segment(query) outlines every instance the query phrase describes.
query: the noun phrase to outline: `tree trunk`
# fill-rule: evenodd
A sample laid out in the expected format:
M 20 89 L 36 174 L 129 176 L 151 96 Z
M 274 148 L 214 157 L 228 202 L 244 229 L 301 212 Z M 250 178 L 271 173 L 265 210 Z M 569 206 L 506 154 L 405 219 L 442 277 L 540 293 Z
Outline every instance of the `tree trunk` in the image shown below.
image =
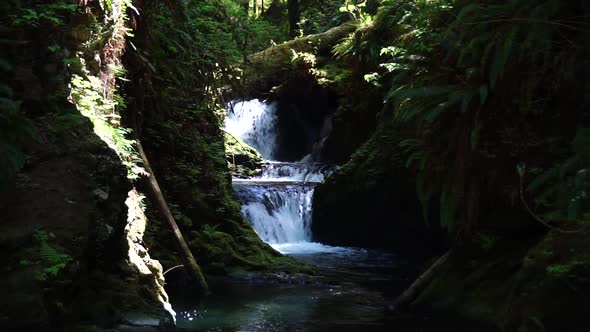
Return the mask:
M 248 0 L 242 0 L 243 2 L 243 7 L 246 13 L 247 15 L 249 11 L 249 5 L 250 1 Z
M 208 294 L 209 292 L 208 286 L 200 268 L 197 263 L 183 237 L 162 193 L 154 173 L 150 165 L 147 157 L 138 138 L 137 140 L 137 144 L 140 156 L 143 162 L 145 170 L 150 174 L 148 177 L 148 186 L 152 194 L 156 206 L 161 215 L 165 218 L 175 238 L 180 251 L 180 255 L 186 270 L 193 281 L 197 283 L 198 289 L 204 294 Z
M 288 14 L 289 28 L 289 35 L 292 39 L 293 38 L 297 37 L 298 33 L 298 23 L 300 19 L 299 2 L 299 0 L 288 0 L 287 3 Z

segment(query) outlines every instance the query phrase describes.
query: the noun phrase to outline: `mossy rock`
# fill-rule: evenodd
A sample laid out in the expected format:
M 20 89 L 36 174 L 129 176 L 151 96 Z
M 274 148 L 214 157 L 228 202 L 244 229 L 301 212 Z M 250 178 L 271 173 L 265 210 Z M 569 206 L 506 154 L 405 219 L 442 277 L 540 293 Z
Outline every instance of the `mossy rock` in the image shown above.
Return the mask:
M 223 274 L 237 264 L 253 269 L 271 266 L 271 260 L 257 257 L 273 257 L 278 254 L 258 238 L 240 212 L 240 205 L 234 198 L 229 166 L 233 167 L 236 156 L 235 176 L 252 176 L 260 166 L 262 159 L 255 151 L 236 139 L 226 144 L 222 118 L 218 115 L 220 107 L 215 99 L 203 92 L 209 88 L 200 76 L 186 73 L 202 72 L 208 65 L 192 58 L 188 69 L 177 64 L 186 61 L 184 53 L 163 54 L 159 44 L 165 35 L 167 40 L 180 44 L 184 43 L 186 35 L 181 29 L 173 29 L 157 20 L 148 20 L 136 31 L 133 43 L 150 54 L 150 64 L 157 68 L 157 74 L 152 71 L 143 58 L 134 53 L 127 57 L 126 67 L 132 68 L 127 87 L 130 92 L 146 99 L 136 98 L 128 103 L 128 113 L 142 114 L 140 139 L 169 206 L 190 248 L 200 265 L 206 272 Z M 156 225 L 148 226 L 148 244 L 157 259 L 161 260 L 166 269 L 180 264 L 173 239 L 169 234 L 167 226 L 152 205 L 148 205 L 147 212 Z M 165 17 L 176 17 L 166 5 L 157 1 L 146 1 L 142 10 L 156 12 Z M 205 236 L 201 232 L 211 228 L 225 235 Z M 252 260 L 254 264 L 240 263 L 240 259 Z M 167 31 L 163 34 L 154 34 L 149 31 Z M 182 19 L 174 22 L 182 25 Z M 198 94 L 203 98 L 194 98 Z
M 253 148 L 246 144 L 243 140 L 228 133 L 225 133 L 225 144 L 226 158 L 230 172 L 235 177 L 241 177 L 243 178 L 250 177 L 260 172 L 264 161 L 261 155 Z
M 193 239 L 189 244 L 201 261 L 208 262 L 205 266 L 206 272 L 216 274 L 227 274 L 237 269 L 242 269 L 260 271 L 299 271 L 307 269 L 306 265 L 283 255 L 277 252 L 264 242 L 261 242 L 258 236 L 251 228 L 239 227 L 240 231 L 234 230 L 231 235 L 225 232 L 207 226 L 199 232 L 193 232 L 192 237 Z M 239 235 L 234 235 L 238 233 L 242 233 Z

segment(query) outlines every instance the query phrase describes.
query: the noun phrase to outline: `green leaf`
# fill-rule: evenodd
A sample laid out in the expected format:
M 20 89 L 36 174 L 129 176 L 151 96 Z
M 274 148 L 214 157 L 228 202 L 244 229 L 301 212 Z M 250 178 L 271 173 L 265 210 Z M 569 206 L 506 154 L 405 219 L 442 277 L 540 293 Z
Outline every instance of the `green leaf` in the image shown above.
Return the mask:
M 481 85 L 479 89 L 480 100 L 480 104 L 483 105 L 484 105 L 487 100 L 489 89 L 488 91 L 488 87 L 485 83 L 484 85 Z
M 582 156 L 586 159 L 590 156 L 590 128 L 580 127 L 577 131 L 573 142 L 574 152 Z
M 515 26 L 508 35 L 505 39 L 502 47 L 497 47 L 492 64 L 490 71 L 490 86 L 494 88 L 498 79 L 502 77 L 505 70 L 505 66 L 510 55 L 513 45 L 516 36 L 518 31 L 518 26 Z

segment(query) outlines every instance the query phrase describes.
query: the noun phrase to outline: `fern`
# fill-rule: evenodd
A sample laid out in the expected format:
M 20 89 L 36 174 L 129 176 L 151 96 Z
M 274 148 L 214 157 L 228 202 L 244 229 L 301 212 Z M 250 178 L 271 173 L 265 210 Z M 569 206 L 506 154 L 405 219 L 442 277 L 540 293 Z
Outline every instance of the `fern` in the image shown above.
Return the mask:
M 56 277 L 67 265 L 73 261 L 72 257 L 69 255 L 56 249 L 48 244 L 49 238 L 48 234 L 42 230 L 36 230 L 33 236 L 39 247 L 38 265 L 42 268 L 36 275 L 37 279 L 43 281 L 49 278 Z

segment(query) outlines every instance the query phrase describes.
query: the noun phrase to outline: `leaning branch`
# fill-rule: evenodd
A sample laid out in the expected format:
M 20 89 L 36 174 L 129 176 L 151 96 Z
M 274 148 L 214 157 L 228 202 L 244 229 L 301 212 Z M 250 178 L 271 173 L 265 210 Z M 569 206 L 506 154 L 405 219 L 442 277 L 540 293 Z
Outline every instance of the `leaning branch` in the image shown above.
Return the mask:
M 179 268 L 183 268 L 184 266 L 182 263 L 181 265 L 177 265 L 170 268 L 163 272 L 163 275 L 165 275 L 170 272 L 174 270 Z

